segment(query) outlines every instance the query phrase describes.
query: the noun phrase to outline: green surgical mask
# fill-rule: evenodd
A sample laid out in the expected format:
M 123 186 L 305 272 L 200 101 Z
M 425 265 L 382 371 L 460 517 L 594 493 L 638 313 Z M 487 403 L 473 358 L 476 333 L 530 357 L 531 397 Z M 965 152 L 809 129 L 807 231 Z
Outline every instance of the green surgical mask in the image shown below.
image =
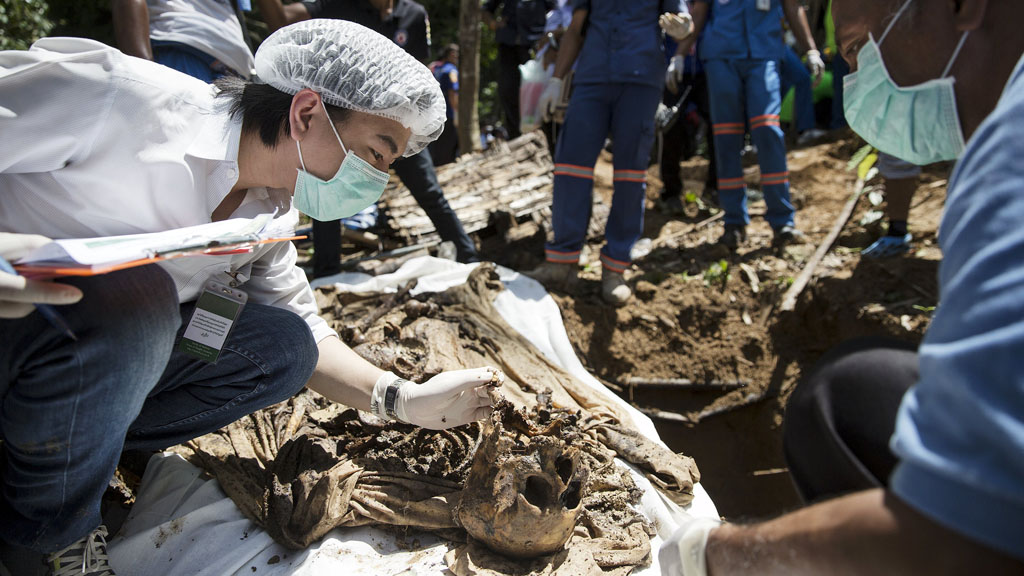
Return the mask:
M 871 37 L 858 53 L 858 70 L 844 77 L 844 112 L 850 127 L 867 142 L 879 150 L 913 164 L 922 165 L 958 158 L 965 147 L 964 138 L 957 111 L 953 77 L 947 77 L 969 33 L 964 32 L 941 77 L 911 87 L 900 87 L 892 80 L 882 58 L 880 46 L 912 0 L 908 0 L 900 9 L 877 42 Z
M 389 180 L 389 173 L 378 170 L 361 158 L 346 149 L 321 99 L 327 119 L 345 154 L 344 158 L 335 176 L 329 180 L 325 181 L 306 171 L 302 155 L 300 142 L 296 141 L 301 167 L 298 171 L 293 198 L 293 203 L 298 210 L 317 220 L 324 221 L 331 221 L 349 217 L 376 203 L 382 195 Z

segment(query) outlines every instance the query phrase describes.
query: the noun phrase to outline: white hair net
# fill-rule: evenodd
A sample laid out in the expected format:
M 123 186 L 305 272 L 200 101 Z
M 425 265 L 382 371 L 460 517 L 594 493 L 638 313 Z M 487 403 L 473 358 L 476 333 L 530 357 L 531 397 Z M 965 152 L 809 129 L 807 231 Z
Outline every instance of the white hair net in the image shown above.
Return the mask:
M 261 45 L 255 54 L 255 68 L 258 79 L 290 95 L 306 87 L 320 94 L 326 103 L 395 120 L 412 131 L 404 156 L 418 153 L 442 133 L 445 120 L 445 104 L 439 84 L 427 68 L 385 37 L 359 24 L 335 19 L 312 19 L 284 27 L 270 35 Z

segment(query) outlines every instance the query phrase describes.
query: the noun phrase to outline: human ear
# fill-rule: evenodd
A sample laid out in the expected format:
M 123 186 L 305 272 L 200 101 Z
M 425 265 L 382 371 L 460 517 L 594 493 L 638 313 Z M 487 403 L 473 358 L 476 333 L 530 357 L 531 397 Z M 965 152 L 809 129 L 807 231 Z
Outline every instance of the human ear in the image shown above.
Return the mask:
M 320 97 L 317 93 L 309 89 L 303 89 L 296 93 L 293 97 L 289 111 L 289 116 L 290 134 L 291 138 L 297 141 L 303 140 L 309 132 L 311 121 L 316 109 L 319 107 Z
M 987 9 L 988 0 L 950 0 L 951 7 L 954 15 L 954 20 L 957 30 L 962 32 L 976 30 L 980 28 L 984 19 Z

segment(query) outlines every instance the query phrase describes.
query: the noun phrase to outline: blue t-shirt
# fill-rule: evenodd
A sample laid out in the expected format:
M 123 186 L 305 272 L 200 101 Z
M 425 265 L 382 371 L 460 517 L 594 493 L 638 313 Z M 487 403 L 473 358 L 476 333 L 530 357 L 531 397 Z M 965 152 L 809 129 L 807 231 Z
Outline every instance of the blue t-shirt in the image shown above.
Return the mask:
M 688 10 L 683 0 L 573 0 L 573 10 L 588 9 L 586 34 L 576 65 L 573 82 L 579 84 L 616 83 L 645 84 L 661 88 L 664 84 L 664 76 L 666 68 L 661 29 L 658 24 L 659 15 L 666 12 L 685 14 Z
M 701 59 L 761 59 L 778 61 L 783 57 L 783 37 L 782 20 L 784 16 L 781 0 L 770 0 L 769 10 L 761 10 L 757 8 L 757 0 L 695 0 L 709 4 L 708 15 L 699 44 L 698 54 Z
M 439 83 L 446 105 L 446 117 L 453 120 L 455 112 L 450 101 L 449 92 L 453 90 L 457 93 L 459 88 L 458 75 L 458 68 L 454 63 L 446 62 L 433 69 L 433 74 L 435 78 Z
M 970 538 L 1024 560 L 1024 161 L 1024 57 L 1020 59 L 997 106 L 974 134 L 951 178 L 939 239 L 944 256 L 939 272 L 940 302 L 919 352 L 920 381 L 904 396 L 891 446 L 901 460 L 890 481 L 891 489 L 909 505 L 939 523 Z

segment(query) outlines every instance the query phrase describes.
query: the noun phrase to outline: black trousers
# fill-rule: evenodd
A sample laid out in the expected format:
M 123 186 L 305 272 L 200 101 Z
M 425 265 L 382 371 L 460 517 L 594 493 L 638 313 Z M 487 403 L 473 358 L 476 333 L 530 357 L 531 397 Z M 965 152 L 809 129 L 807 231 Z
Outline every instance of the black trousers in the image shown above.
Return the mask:
M 681 195 L 683 188 L 683 182 L 680 172 L 680 163 L 696 154 L 697 134 L 698 127 L 686 121 L 685 109 L 690 102 L 696 106 L 697 113 L 704 121 L 708 128 L 706 139 L 710 163 L 705 182 L 705 189 L 717 189 L 717 177 L 714 142 L 711 132 L 711 123 L 706 76 L 702 74 L 696 76 L 685 75 L 679 94 L 674 94 L 666 89 L 663 95 L 663 103 L 667 106 L 674 106 L 687 87 L 691 87 L 691 91 L 681 106 L 680 116 L 675 123 L 662 137 L 662 145 L 660 163 L 660 170 L 664 188 L 661 195 L 663 199 Z
M 498 44 L 498 56 L 499 68 L 498 85 L 499 99 L 504 113 L 505 125 L 510 140 L 520 136 L 520 116 L 519 97 L 521 78 L 519 67 L 530 59 L 530 46 Z
M 916 381 L 918 376 L 917 345 L 877 338 L 850 341 L 836 347 L 821 360 L 815 370 L 792 394 L 786 409 L 784 436 L 784 448 L 787 462 L 798 491 L 805 501 L 813 502 L 857 491 L 885 486 L 898 460 L 889 449 L 889 440 L 893 432 L 898 408 L 905 393 Z
M 458 155 L 458 146 L 459 144 L 457 130 L 453 120 L 448 118 L 445 123 L 443 133 L 435 140 L 428 145 L 434 166 L 440 166 L 454 162 Z
M 456 247 L 456 259 L 461 262 L 473 262 L 479 260 L 474 242 L 465 231 L 455 212 L 448 203 L 438 182 L 432 159 L 428 150 L 425 149 L 418 154 L 397 160 L 391 165 L 397 175 L 429 217 L 442 241 L 453 241 Z M 341 221 L 322 222 L 313 219 L 314 260 L 313 258 L 314 276 L 319 277 L 334 274 L 340 270 L 341 250 Z

